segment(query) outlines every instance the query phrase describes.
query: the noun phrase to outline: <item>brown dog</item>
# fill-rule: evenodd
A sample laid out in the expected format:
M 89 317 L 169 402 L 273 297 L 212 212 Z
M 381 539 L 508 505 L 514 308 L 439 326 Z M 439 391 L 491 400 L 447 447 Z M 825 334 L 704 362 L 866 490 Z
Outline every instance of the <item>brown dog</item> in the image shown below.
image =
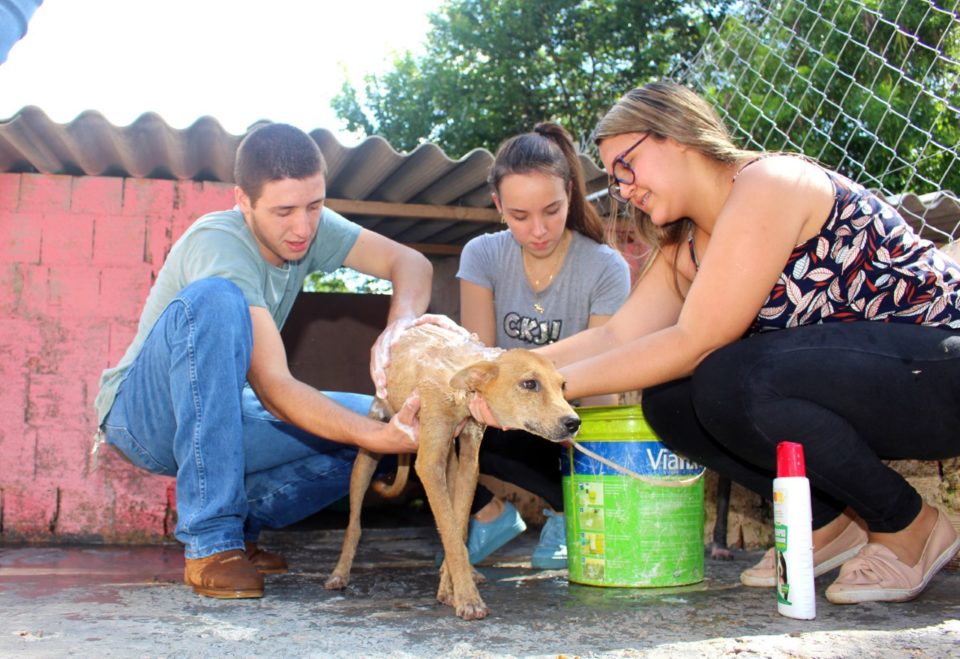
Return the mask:
M 454 607 L 459 617 L 470 620 L 484 618 L 489 611 L 478 593 L 465 544 L 470 508 L 478 477 L 478 451 L 485 427 L 473 419 L 467 406 L 474 393 L 480 393 L 503 427 L 520 428 L 552 441 L 571 440 L 581 425 L 578 417 L 563 396 L 563 379 L 550 361 L 527 350 L 502 350 L 485 347 L 475 339 L 435 325 L 422 323 L 407 330 L 391 348 L 391 363 L 387 370 L 388 401 L 376 400 L 370 415 L 388 419 L 416 388 L 421 397 L 419 446 L 415 465 L 437 525 L 445 553 L 437 599 Z M 350 516 L 340 559 L 324 587 L 328 589 L 346 588 L 360 535 L 360 514 L 363 498 L 381 456 L 361 449 L 355 462 L 350 483 Z M 386 497 L 397 494 L 407 483 L 410 455 L 399 457 L 400 465 L 394 484 L 377 490 Z M 460 426 L 458 456 L 453 439 Z

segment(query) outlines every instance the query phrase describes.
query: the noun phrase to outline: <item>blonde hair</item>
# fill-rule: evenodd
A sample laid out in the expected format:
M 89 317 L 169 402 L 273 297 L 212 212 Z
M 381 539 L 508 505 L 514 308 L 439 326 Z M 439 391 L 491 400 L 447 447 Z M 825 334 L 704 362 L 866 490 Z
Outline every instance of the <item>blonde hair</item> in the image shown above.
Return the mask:
M 599 144 L 605 139 L 627 133 L 649 132 L 653 139 L 662 140 L 668 138 L 694 149 L 707 157 L 722 163 L 734 163 L 757 155 L 757 153 L 737 147 L 716 111 L 709 103 L 685 86 L 669 81 L 656 81 L 634 89 L 624 95 L 600 120 L 594 132 L 595 143 Z M 684 219 L 659 228 L 653 224 L 647 214 L 628 204 L 626 231 L 618 226 L 621 241 L 633 235 L 657 250 L 664 246 L 676 244 L 685 239 L 692 227 L 692 220 Z M 611 216 L 620 216 L 615 200 L 611 200 Z

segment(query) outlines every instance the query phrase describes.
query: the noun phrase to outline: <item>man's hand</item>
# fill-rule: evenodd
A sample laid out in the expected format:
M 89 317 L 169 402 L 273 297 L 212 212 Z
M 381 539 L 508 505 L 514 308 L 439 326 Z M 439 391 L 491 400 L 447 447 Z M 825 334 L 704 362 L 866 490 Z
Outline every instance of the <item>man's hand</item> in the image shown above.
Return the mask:
M 456 323 L 446 315 L 438 314 L 423 314 L 416 319 L 415 325 L 432 324 L 460 334 L 466 339 L 472 335 L 466 329 Z
M 463 336 L 465 340 L 470 338 L 470 333 L 445 315 L 437 314 L 424 314 L 418 317 L 404 316 L 392 321 L 378 338 L 371 350 L 371 377 L 376 389 L 376 396 L 383 400 L 387 400 L 387 388 L 386 369 L 390 363 L 390 352 L 392 347 L 407 329 L 416 325 L 431 324 L 453 331 Z
M 404 403 L 403 407 L 391 418 L 390 423 L 399 431 L 405 435 L 415 451 L 419 441 L 420 421 L 418 416 L 421 403 L 419 392 L 415 389 L 408 397 Z
M 383 400 L 387 400 L 387 388 L 386 369 L 389 365 L 390 350 L 392 346 L 407 329 L 416 323 L 416 318 L 412 316 L 403 316 L 390 323 L 380 335 L 371 349 L 371 355 L 370 374 L 376 390 L 376 396 Z
M 381 431 L 363 442 L 362 447 L 375 453 L 386 454 L 415 453 L 418 447 L 419 439 L 420 423 L 418 415 L 421 403 L 418 391 L 414 390 L 406 400 L 400 410 L 392 416 L 389 422 L 382 425 Z

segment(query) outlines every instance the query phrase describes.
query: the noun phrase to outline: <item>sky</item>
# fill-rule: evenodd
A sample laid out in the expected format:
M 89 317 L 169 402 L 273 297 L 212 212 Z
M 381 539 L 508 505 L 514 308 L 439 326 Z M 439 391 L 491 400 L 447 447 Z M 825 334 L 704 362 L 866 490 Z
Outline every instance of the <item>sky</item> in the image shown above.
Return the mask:
M 23 106 L 36 105 L 57 123 L 68 123 L 85 110 L 96 110 L 117 126 L 127 126 L 145 112 L 157 112 L 172 128 L 186 128 L 202 116 L 213 116 L 230 134 L 243 134 L 249 125 L 260 119 L 290 123 L 308 131 L 318 128 L 330 129 L 347 146 L 360 139 L 347 133 L 329 105 L 346 78 L 362 89 L 363 74 L 387 71 L 395 54 L 409 50 L 421 54 L 430 25 L 426 14 L 437 10 L 442 0 L 162 0 L 148 3 L 141 0 L 44 0 L 29 23 L 27 35 L 12 48 L 6 62 L 0 65 L 0 121 L 11 119 Z

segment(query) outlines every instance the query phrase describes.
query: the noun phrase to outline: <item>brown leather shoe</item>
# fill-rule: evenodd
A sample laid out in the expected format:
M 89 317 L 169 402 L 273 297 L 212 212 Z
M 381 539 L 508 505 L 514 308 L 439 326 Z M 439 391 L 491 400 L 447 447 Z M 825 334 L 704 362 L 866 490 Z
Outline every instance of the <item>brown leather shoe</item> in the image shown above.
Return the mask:
M 262 576 L 241 550 L 229 550 L 198 559 L 185 559 L 184 581 L 198 594 L 214 598 L 226 599 L 259 598 L 264 595 L 264 584 Z
M 282 554 L 266 551 L 258 547 L 256 543 L 245 542 L 245 554 L 248 559 L 261 574 L 282 574 L 288 572 L 288 565 Z

